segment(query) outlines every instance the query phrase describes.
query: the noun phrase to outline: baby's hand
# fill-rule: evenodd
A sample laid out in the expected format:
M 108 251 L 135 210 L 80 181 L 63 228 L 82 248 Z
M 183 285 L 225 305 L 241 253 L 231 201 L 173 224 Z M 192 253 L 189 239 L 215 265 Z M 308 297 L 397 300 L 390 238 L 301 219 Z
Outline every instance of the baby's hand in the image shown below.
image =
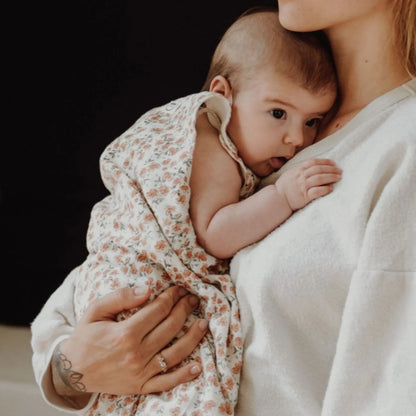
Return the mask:
M 298 210 L 306 205 L 314 199 L 327 195 L 332 191 L 332 185 L 341 179 L 341 171 L 332 160 L 326 159 L 311 159 L 283 173 L 281 177 L 276 181 L 275 186 L 280 195 L 285 198 L 292 211 Z

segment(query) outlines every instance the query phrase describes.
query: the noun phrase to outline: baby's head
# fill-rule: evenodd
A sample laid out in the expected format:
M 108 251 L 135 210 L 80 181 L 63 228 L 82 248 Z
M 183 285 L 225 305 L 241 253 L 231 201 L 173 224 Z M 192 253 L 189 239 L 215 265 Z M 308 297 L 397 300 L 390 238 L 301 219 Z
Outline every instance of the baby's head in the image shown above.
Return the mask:
M 264 176 L 279 168 L 300 149 L 314 142 L 320 121 L 335 101 L 337 86 L 336 74 L 328 43 L 322 33 L 295 33 L 284 29 L 279 22 L 277 9 L 270 7 L 258 7 L 249 10 L 238 18 L 225 33 L 215 50 L 203 89 L 217 92 L 228 98 L 232 105 L 232 115 L 226 130 L 237 147 L 242 158 L 257 175 Z
M 318 93 L 327 89 L 336 89 L 337 82 L 329 44 L 321 32 L 303 33 L 292 32 L 283 28 L 279 22 L 277 8 L 262 6 L 251 8 L 241 15 L 227 30 L 220 41 L 213 55 L 207 77 L 202 90 L 209 91 L 212 80 L 218 75 L 225 77 L 230 83 L 235 94 L 247 80 L 258 77 L 258 72 L 266 67 L 271 68 L 283 76 L 288 78 L 300 86 L 313 92 Z

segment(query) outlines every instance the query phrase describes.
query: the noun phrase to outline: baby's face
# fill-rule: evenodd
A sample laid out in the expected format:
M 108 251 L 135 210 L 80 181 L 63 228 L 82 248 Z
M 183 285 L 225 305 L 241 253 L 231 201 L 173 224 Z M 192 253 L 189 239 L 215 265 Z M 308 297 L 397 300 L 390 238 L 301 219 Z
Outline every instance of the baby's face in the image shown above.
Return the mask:
M 291 80 L 273 71 L 259 71 L 258 76 L 242 85 L 238 92 L 233 94 L 232 113 L 227 132 L 239 150 L 239 154 L 249 168 L 260 177 L 266 176 L 279 168 L 298 151 L 314 142 L 320 122 L 324 116 L 330 109 L 335 101 L 336 91 L 329 89 L 318 94 L 301 87 Z

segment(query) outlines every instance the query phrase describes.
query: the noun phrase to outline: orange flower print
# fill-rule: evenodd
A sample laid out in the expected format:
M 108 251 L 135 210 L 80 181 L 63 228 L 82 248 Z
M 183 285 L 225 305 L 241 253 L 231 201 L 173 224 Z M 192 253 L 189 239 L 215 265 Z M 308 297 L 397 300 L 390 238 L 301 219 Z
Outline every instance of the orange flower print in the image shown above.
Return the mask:
M 177 233 L 181 232 L 182 228 L 182 225 L 180 223 L 176 223 L 172 228 L 172 230 L 176 233 Z
M 147 255 L 145 251 L 144 251 L 140 253 L 139 253 L 136 258 L 138 262 L 142 262 L 141 263 L 146 261 L 147 259 Z
M 228 377 L 225 381 L 225 386 L 228 390 L 232 390 L 234 386 L 234 380 L 230 377 Z
M 154 220 L 154 216 L 152 214 L 148 214 L 144 216 L 144 222 L 152 222 Z
M 233 332 L 237 333 L 239 329 L 240 325 L 237 323 L 232 323 L 230 324 L 230 328 Z
M 171 156 L 172 154 L 172 156 L 176 154 L 177 153 L 177 149 L 173 147 L 170 147 L 168 151 Z
M 156 190 L 155 188 L 150 190 L 146 194 L 148 198 L 155 198 L 158 194 L 157 188 Z
M 158 250 L 163 251 L 167 247 L 167 243 L 163 240 L 159 240 L 155 245 L 155 249 Z
M 198 251 L 195 253 L 195 257 L 199 260 L 203 262 L 205 262 L 207 259 L 207 257 L 205 253 L 200 251 Z
M 180 189 L 182 192 L 186 192 L 190 191 L 190 187 L 187 185 L 182 185 L 180 188 Z
M 243 342 L 241 337 L 236 337 L 234 340 L 234 345 L 238 347 L 242 347 L 243 346 Z
M 223 414 L 228 415 L 232 415 L 233 413 L 233 409 L 230 403 L 222 403 L 219 408 L 219 409 L 222 415 Z
M 131 396 L 127 397 L 124 399 L 124 405 L 129 405 L 127 404 L 133 403 L 133 400 Z
M 178 399 L 179 403 L 185 403 L 189 401 L 189 397 L 185 394 L 181 394 Z
M 139 269 L 140 271 L 141 272 L 145 274 L 151 274 L 153 269 L 152 266 L 144 264 L 145 265 L 141 265 Z
M 205 371 L 207 372 L 211 372 L 215 370 L 215 364 L 212 362 L 208 363 L 205 367 Z
M 204 411 L 208 411 L 212 409 L 214 406 L 215 408 L 216 403 L 214 401 L 210 400 L 208 401 L 206 401 L 203 405 L 203 409 Z
M 175 213 L 176 209 L 174 206 L 168 206 L 165 211 L 167 216 L 171 216 Z
M 237 363 L 233 366 L 232 371 L 235 374 L 240 374 L 242 366 L 242 363 Z

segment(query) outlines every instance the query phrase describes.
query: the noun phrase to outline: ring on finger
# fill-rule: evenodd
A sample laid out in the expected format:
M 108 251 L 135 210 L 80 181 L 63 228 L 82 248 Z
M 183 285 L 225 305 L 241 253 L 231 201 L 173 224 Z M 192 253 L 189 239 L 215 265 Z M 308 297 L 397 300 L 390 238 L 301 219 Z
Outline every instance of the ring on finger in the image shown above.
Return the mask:
M 161 368 L 160 374 L 161 373 L 166 373 L 167 369 L 168 371 L 168 366 L 166 361 L 164 357 L 161 352 L 157 354 L 156 357 Z

